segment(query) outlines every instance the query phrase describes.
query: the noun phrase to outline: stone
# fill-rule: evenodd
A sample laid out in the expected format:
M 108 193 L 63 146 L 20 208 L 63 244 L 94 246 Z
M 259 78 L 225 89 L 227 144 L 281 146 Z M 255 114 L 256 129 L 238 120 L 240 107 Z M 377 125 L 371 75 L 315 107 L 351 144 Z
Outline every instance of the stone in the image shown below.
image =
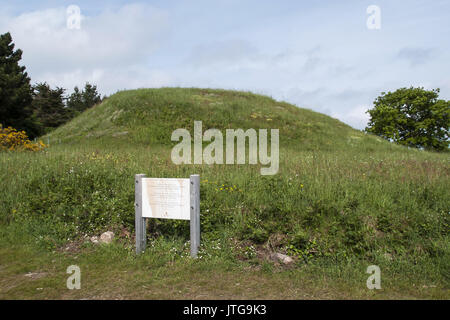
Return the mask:
M 90 239 L 91 242 L 95 244 L 98 244 L 99 242 L 98 237 L 96 236 L 92 236 Z
M 47 275 L 45 274 L 47 273 L 34 272 L 36 273 L 30 272 L 28 272 L 25 276 L 30 278 L 34 280 L 37 279 L 41 278 Z
M 293 261 L 294 260 L 290 257 L 284 254 L 278 253 L 273 253 L 271 256 L 272 259 L 280 262 L 286 265 L 292 263 Z
M 100 241 L 101 243 L 110 244 L 112 241 L 114 237 L 114 233 L 112 231 L 109 231 L 102 233 L 100 237 Z

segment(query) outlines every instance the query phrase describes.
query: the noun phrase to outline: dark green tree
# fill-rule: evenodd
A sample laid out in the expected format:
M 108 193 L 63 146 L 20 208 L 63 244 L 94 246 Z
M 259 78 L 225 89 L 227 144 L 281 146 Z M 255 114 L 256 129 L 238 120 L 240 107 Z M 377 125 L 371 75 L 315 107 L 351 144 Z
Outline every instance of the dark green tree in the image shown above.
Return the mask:
M 57 87 L 55 89 L 51 89 L 49 85 L 45 83 L 39 83 L 33 86 L 33 100 L 32 104 L 35 117 L 42 128 L 41 134 L 44 133 L 65 123 L 72 118 L 72 112 L 64 105 L 64 95 L 65 89 Z
M 30 137 L 35 137 L 37 130 L 36 125 L 32 117 L 32 111 L 31 107 L 32 97 L 32 89 L 30 83 L 30 79 L 25 71 L 26 67 L 18 65 L 22 57 L 22 52 L 20 49 L 14 50 L 15 45 L 11 42 L 13 41 L 10 32 L 0 35 L 0 123 L 4 126 L 11 126 L 19 130 L 25 130 Z
M 82 112 L 91 107 L 101 102 L 102 100 L 100 95 L 97 91 L 96 85 L 92 85 L 86 82 L 84 89 L 80 92 L 77 86 L 74 88 L 74 92 L 69 96 L 67 102 L 67 106 L 72 110 L 78 112 Z
M 84 89 L 82 93 L 84 104 L 89 108 L 101 102 L 101 97 L 97 90 L 97 86 L 86 83 Z
M 85 109 L 83 99 L 82 94 L 77 86 L 75 86 L 74 91 L 67 99 L 67 106 L 70 110 L 78 112 L 82 112 Z
M 374 102 L 374 108 L 367 111 L 370 115 L 370 119 L 368 125 L 365 130 L 383 138 L 406 146 L 438 151 L 448 151 L 449 144 L 450 110 L 450 101 L 447 101 L 438 99 L 440 89 L 426 90 L 423 88 L 414 88 L 412 87 L 399 89 L 394 92 L 382 93 Z

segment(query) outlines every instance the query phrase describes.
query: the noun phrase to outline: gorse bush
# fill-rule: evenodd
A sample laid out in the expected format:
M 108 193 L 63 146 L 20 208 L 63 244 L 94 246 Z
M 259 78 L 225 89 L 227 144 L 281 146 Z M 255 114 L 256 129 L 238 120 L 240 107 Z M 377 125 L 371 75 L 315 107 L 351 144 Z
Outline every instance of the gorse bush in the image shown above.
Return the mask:
M 35 143 L 31 142 L 28 138 L 27 134 L 23 131 L 19 131 L 11 127 L 3 128 L 0 124 L 0 150 L 7 150 L 11 151 L 16 150 L 39 151 L 47 147 L 42 141 Z

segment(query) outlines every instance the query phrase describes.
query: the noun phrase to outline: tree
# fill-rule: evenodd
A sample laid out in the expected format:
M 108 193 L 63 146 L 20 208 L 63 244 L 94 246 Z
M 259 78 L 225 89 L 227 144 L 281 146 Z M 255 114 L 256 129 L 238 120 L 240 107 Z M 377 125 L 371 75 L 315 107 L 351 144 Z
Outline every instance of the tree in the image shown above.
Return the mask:
M 97 91 L 96 85 L 92 85 L 88 83 L 86 83 L 83 91 L 79 91 L 78 87 L 74 87 L 74 92 L 70 95 L 67 102 L 67 106 L 73 111 L 82 112 L 96 104 L 100 103 L 102 99 L 100 95 Z
M 96 85 L 92 85 L 86 82 L 84 90 L 82 93 L 83 99 L 86 107 L 89 108 L 101 102 L 101 97 L 99 93 L 98 94 Z
M 49 85 L 45 83 L 39 83 L 33 86 L 33 100 L 32 104 L 35 117 L 42 127 L 42 133 L 46 133 L 50 129 L 55 128 L 65 123 L 72 118 L 71 111 L 65 107 L 64 100 L 64 95 L 65 89 L 57 87 L 55 89 L 51 89 Z
M 74 111 L 81 112 L 85 109 L 83 99 L 82 94 L 79 90 L 77 86 L 75 86 L 74 91 L 67 99 L 67 106 L 70 110 Z
M 374 108 L 367 111 L 370 115 L 370 119 L 365 131 L 406 146 L 438 151 L 448 151 L 449 146 L 450 108 L 450 101 L 447 101 L 438 99 L 440 89 L 426 90 L 423 88 L 414 88 L 400 88 L 394 92 L 382 93 L 374 102 Z
M 11 126 L 19 130 L 26 130 L 28 134 L 32 138 L 36 133 L 36 126 L 32 117 L 31 103 L 32 99 L 32 91 L 29 78 L 24 66 L 19 66 L 19 62 L 22 57 L 22 50 L 18 49 L 14 51 L 15 46 L 12 42 L 12 38 L 9 32 L 0 35 L 0 122 L 4 127 Z

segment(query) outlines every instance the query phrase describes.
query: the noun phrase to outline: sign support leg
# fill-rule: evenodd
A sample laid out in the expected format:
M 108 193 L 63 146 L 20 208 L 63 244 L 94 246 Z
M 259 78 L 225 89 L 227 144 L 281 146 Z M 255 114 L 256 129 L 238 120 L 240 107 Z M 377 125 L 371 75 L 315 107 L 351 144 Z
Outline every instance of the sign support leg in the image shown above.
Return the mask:
M 196 258 L 199 249 L 200 243 L 200 175 L 191 175 L 190 178 L 190 246 L 191 244 L 190 253 L 192 258 Z
M 140 254 L 145 250 L 146 242 L 146 223 L 145 218 L 142 217 L 142 178 L 145 178 L 145 174 L 136 174 L 135 177 L 135 232 L 136 250 L 136 254 Z

